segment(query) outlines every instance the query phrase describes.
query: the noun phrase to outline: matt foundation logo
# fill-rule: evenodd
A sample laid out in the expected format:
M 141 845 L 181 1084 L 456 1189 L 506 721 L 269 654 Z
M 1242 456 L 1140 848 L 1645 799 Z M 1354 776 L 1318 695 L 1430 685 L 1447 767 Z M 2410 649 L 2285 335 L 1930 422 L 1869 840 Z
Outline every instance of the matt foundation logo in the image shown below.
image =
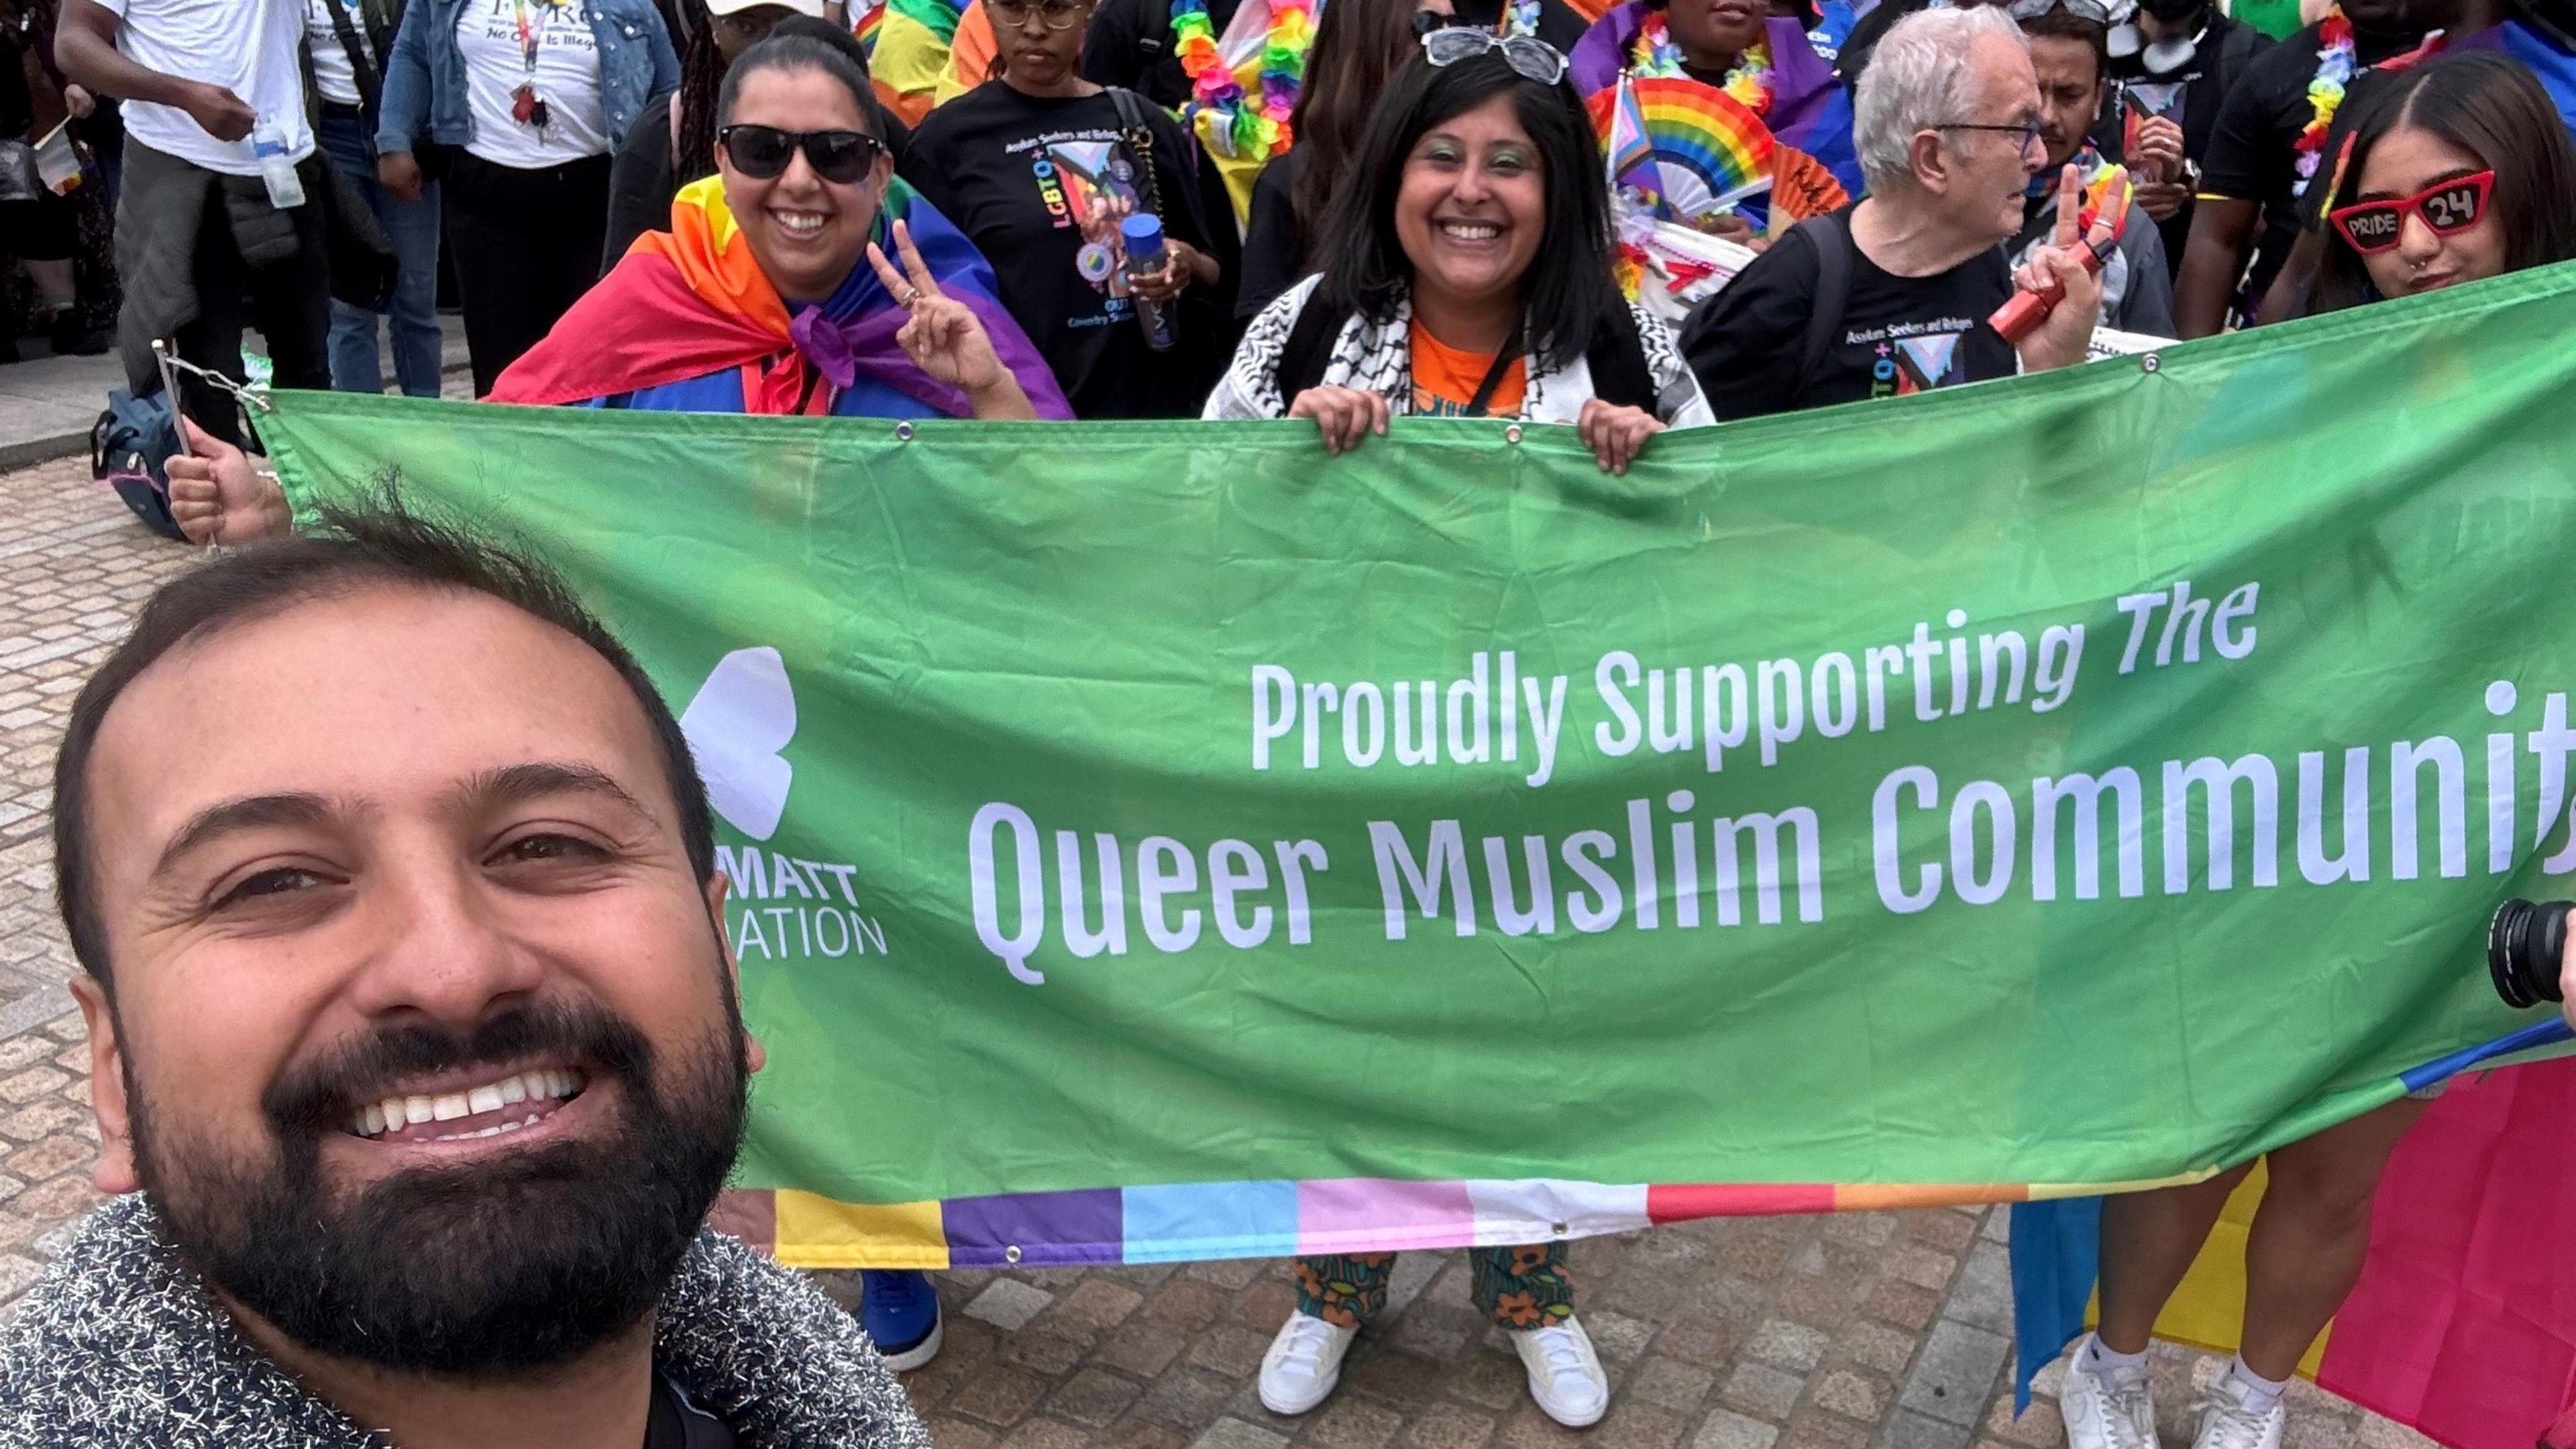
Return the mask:
M 795 771 L 783 753 L 795 735 L 798 719 L 794 690 L 778 649 L 762 646 L 732 651 L 719 660 L 678 720 L 706 788 L 711 807 L 724 823 L 752 841 L 770 842 L 782 825 Z M 855 864 L 807 859 L 749 844 L 717 846 L 716 863 L 731 882 L 734 948 L 738 959 L 825 958 L 889 953 L 882 924 L 859 909 Z

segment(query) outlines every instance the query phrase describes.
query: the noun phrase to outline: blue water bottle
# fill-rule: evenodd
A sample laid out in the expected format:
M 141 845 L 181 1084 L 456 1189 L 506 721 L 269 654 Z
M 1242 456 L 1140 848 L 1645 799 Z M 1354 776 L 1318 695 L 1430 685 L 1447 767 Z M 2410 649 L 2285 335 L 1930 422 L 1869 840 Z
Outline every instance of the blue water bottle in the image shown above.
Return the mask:
M 1121 225 L 1125 269 L 1132 283 L 1137 276 L 1159 272 L 1169 258 L 1161 221 L 1150 213 L 1136 213 L 1123 218 Z M 1174 319 L 1164 305 L 1131 292 L 1131 297 L 1149 348 L 1166 351 L 1175 343 Z

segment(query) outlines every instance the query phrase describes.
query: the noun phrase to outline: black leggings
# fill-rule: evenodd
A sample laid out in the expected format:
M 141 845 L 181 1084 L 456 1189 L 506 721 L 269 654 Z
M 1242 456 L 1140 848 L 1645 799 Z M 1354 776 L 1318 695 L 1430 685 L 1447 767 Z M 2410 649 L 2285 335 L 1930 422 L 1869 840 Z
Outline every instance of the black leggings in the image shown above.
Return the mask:
M 602 155 L 536 171 L 500 166 L 460 150 L 455 152 L 442 189 L 447 240 L 462 308 L 477 398 L 490 393 L 499 374 L 546 335 L 569 307 L 598 280 L 607 215 L 611 157 Z

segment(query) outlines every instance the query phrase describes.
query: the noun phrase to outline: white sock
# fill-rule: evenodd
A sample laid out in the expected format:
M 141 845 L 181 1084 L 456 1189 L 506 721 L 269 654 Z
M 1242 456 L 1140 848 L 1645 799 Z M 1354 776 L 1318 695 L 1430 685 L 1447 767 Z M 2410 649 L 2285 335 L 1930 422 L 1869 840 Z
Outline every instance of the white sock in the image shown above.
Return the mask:
M 2239 1387 L 2241 1400 L 2248 1411 L 2258 1414 L 2267 1414 L 2278 1404 L 2286 1388 L 2286 1380 L 2272 1380 L 2261 1377 L 2248 1368 L 2240 1356 L 2229 1359 L 2224 1375 Z
M 2117 1382 L 2133 1382 L 2144 1377 L 2147 1370 L 2147 1353 L 2126 1354 L 2110 1350 L 2097 1334 L 2088 1338 L 2085 1348 L 2078 1354 L 2078 1362 L 2086 1371 L 2106 1380 Z

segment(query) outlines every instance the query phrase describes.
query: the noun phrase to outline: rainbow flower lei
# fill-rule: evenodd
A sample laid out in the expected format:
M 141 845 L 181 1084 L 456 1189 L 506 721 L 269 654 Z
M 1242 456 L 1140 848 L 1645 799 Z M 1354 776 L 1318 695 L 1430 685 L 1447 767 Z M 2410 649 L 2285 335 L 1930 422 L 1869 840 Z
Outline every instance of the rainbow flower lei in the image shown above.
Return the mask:
M 1268 0 L 1268 23 L 1258 57 L 1258 98 L 1248 93 L 1221 55 L 1205 0 L 1174 0 L 1170 14 L 1177 58 L 1192 84 L 1192 96 L 1182 109 L 1183 124 L 1194 129 L 1198 112 L 1211 112 L 1216 119 L 1212 139 L 1230 155 L 1258 160 L 1288 148 L 1293 139 L 1289 122 L 1302 86 L 1305 59 L 1313 38 L 1312 0 Z
M 1767 116 L 1773 100 L 1773 70 L 1767 37 L 1747 47 L 1719 85 L 1723 92 L 1758 116 Z M 1631 72 L 1639 77 L 1666 77 L 1684 74 L 1680 48 L 1671 39 L 1664 14 L 1650 10 L 1641 25 L 1631 50 Z
M 2320 166 L 2326 138 L 2357 65 L 2353 29 L 2338 5 L 2321 20 L 2318 66 L 2306 92 L 2312 108 L 2312 117 L 2293 144 L 2295 174 L 2294 195 L 2303 195 Z

